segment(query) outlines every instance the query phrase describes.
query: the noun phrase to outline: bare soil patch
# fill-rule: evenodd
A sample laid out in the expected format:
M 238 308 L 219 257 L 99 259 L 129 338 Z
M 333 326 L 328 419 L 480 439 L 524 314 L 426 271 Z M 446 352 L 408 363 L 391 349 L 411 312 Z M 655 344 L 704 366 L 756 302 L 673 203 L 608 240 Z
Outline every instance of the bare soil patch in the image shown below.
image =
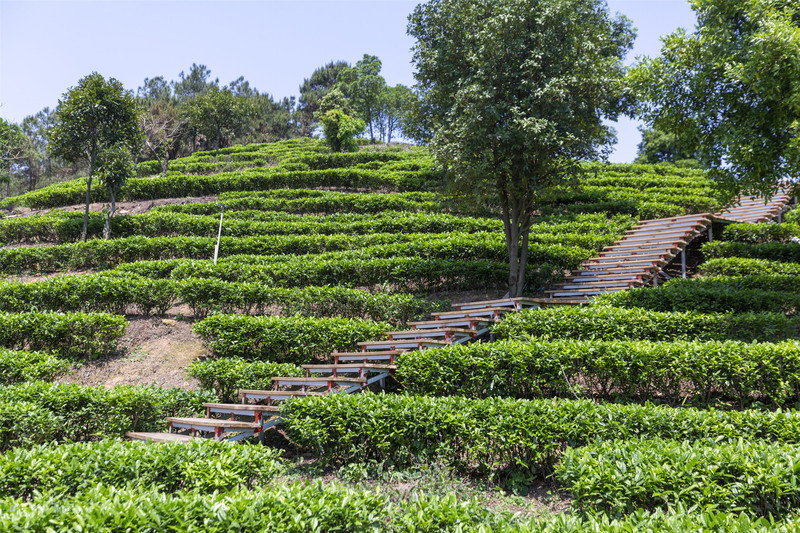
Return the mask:
M 112 387 L 118 385 L 150 385 L 195 390 L 198 385 L 197 381 L 186 376 L 186 368 L 197 358 L 207 353 L 201 339 L 191 331 L 192 323 L 186 320 L 176 320 L 174 316 L 168 318 L 128 316 L 129 324 L 121 341 L 118 354 L 105 359 L 84 363 L 72 373 L 60 379 L 61 382 Z

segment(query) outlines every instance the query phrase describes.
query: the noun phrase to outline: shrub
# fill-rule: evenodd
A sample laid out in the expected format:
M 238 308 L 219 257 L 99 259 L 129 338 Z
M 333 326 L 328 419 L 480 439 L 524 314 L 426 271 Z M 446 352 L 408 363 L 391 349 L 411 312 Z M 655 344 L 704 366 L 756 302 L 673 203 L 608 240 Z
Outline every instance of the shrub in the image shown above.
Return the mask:
M 715 241 L 701 245 L 701 249 L 707 258 L 740 257 L 754 259 L 763 259 L 788 263 L 800 263 L 800 244 L 791 242 L 789 243 L 771 242 L 761 243 L 750 243 L 727 241 Z
M 7 350 L 0 348 L 0 385 L 8 385 L 28 381 L 50 381 L 67 372 L 70 366 L 68 362 L 60 359 L 51 354 L 40 352 L 31 352 Z
M 200 360 L 194 361 L 187 370 L 187 375 L 198 379 L 201 389 L 210 391 L 224 402 L 233 402 L 237 400 L 237 392 L 241 389 L 267 390 L 272 388 L 272 377 L 304 376 L 305 372 L 302 368 L 292 364 L 273 363 L 266 361 L 249 361 L 237 358 L 222 358 L 224 359 Z
M 800 264 L 792 263 L 784 263 L 762 259 L 754 259 L 734 257 L 724 258 L 711 259 L 699 265 L 699 270 L 702 274 L 710 276 L 742 276 L 756 274 L 776 274 L 791 275 L 795 276 L 800 275 Z
M 17 446 L 29 446 L 50 440 L 58 433 L 61 423 L 58 417 L 46 409 L 34 403 L 25 401 L 10 401 L 3 399 L 0 403 L 0 451 L 4 451 Z
M 789 241 L 793 237 L 800 235 L 800 227 L 792 224 L 778 224 L 760 223 L 756 224 L 746 223 L 736 223 L 725 226 L 719 240 L 724 241 L 732 241 L 746 243 L 753 243 L 784 242 Z
M 342 351 L 355 350 L 357 342 L 374 340 L 390 329 L 389 324 L 358 319 L 287 317 L 252 317 L 237 315 L 213 315 L 194 325 L 194 331 L 200 336 L 216 357 L 235 357 L 285 363 L 303 364 L 328 355 L 335 350 Z

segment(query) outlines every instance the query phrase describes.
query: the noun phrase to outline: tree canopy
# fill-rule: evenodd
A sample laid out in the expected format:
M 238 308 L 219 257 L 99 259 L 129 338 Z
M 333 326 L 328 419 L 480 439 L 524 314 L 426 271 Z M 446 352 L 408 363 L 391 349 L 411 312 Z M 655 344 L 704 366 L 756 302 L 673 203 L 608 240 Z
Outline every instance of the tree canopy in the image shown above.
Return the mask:
M 95 72 L 81 79 L 76 86 L 70 89 L 63 95 L 56 108 L 57 122 L 49 131 L 50 146 L 53 154 L 70 162 L 83 159 L 89 162 L 83 231 L 81 239 L 85 240 L 86 236 L 92 181 L 97 161 L 101 151 L 116 145 L 124 146 L 131 150 L 136 149 L 141 141 L 141 131 L 139 127 L 135 100 L 131 94 L 125 90 L 120 82 L 112 77 L 107 80 L 101 75 Z
M 698 156 L 729 199 L 743 190 L 770 195 L 775 193 L 782 179 L 797 176 L 800 169 L 800 7 L 795 0 L 691 0 L 698 21 L 695 32 L 678 31 L 664 38 L 660 57 L 642 60 L 630 73 L 631 84 L 641 96 L 641 112 L 644 118 L 661 130 L 675 134 L 697 146 Z
M 216 154 L 224 143 L 237 136 L 242 134 L 248 129 L 252 106 L 245 98 L 236 96 L 227 88 L 220 89 L 215 85 L 186 103 L 184 110 L 186 120 L 196 128 L 198 132 L 204 135 L 214 143 Z
M 446 178 L 453 189 L 475 200 L 497 204 L 502 212 L 510 263 L 509 295 L 518 296 L 523 290 L 528 254 L 528 235 L 537 203 L 557 186 L 580 171 L 579 159 L 594 158 L 612 136 L 602 117 L 615 117 L 622 109 L 624 98 L 622 58 L 632 45 L 634 34 L 627 18 L 610 16 L 603 0 L 434 0 L 416 7 L 409 19 L 408 32 L 417 39 L 413 58 L 420 101 L 417 115 L 429 122 L 417 131 L 432 131 L 431 149 L 447 171 Z
M 699 168 L 700 164 L 696 156 L 697 147 L 689 145 L 673 133 L 665 132 L 657 128 L 640 128 L 639 129 L 642 135 L 642 140 L 637 147 L 637 156 L 633 163 L 644 164 L 655 164 L 663 162 L 669 162 L 686 168 Z

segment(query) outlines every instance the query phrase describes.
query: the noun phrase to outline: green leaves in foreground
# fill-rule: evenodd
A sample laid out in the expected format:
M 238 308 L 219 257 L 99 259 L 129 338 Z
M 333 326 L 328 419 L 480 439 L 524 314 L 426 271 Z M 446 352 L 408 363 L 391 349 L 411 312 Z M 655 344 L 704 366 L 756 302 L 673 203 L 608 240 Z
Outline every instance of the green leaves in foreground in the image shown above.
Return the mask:
M 795 512 L 800 504 L 800 484 L 796 476 L 800 468 L 800 450 L 797 446 L 777 445 L 763 442 L 673 441 L 655 440 L 609 441 L 566 450 L 556 470 L 556 476 L 571 492 L 578 507 L 621 515 L 640 509 L 706 508 L 730 512 L 745 512 L 751 515 L 780 517 Z

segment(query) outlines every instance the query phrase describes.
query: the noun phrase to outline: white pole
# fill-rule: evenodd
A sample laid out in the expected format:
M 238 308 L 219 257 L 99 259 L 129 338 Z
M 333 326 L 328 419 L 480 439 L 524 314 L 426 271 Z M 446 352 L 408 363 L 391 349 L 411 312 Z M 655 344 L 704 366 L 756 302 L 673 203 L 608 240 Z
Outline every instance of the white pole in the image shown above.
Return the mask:
M 224 211 L 224 204 L 221 204 L 221 211 L 217 242 L 215 248 L 213 261 L 215 266 L 217 264 L 219 247 L 220 245 L 222 227 Z

